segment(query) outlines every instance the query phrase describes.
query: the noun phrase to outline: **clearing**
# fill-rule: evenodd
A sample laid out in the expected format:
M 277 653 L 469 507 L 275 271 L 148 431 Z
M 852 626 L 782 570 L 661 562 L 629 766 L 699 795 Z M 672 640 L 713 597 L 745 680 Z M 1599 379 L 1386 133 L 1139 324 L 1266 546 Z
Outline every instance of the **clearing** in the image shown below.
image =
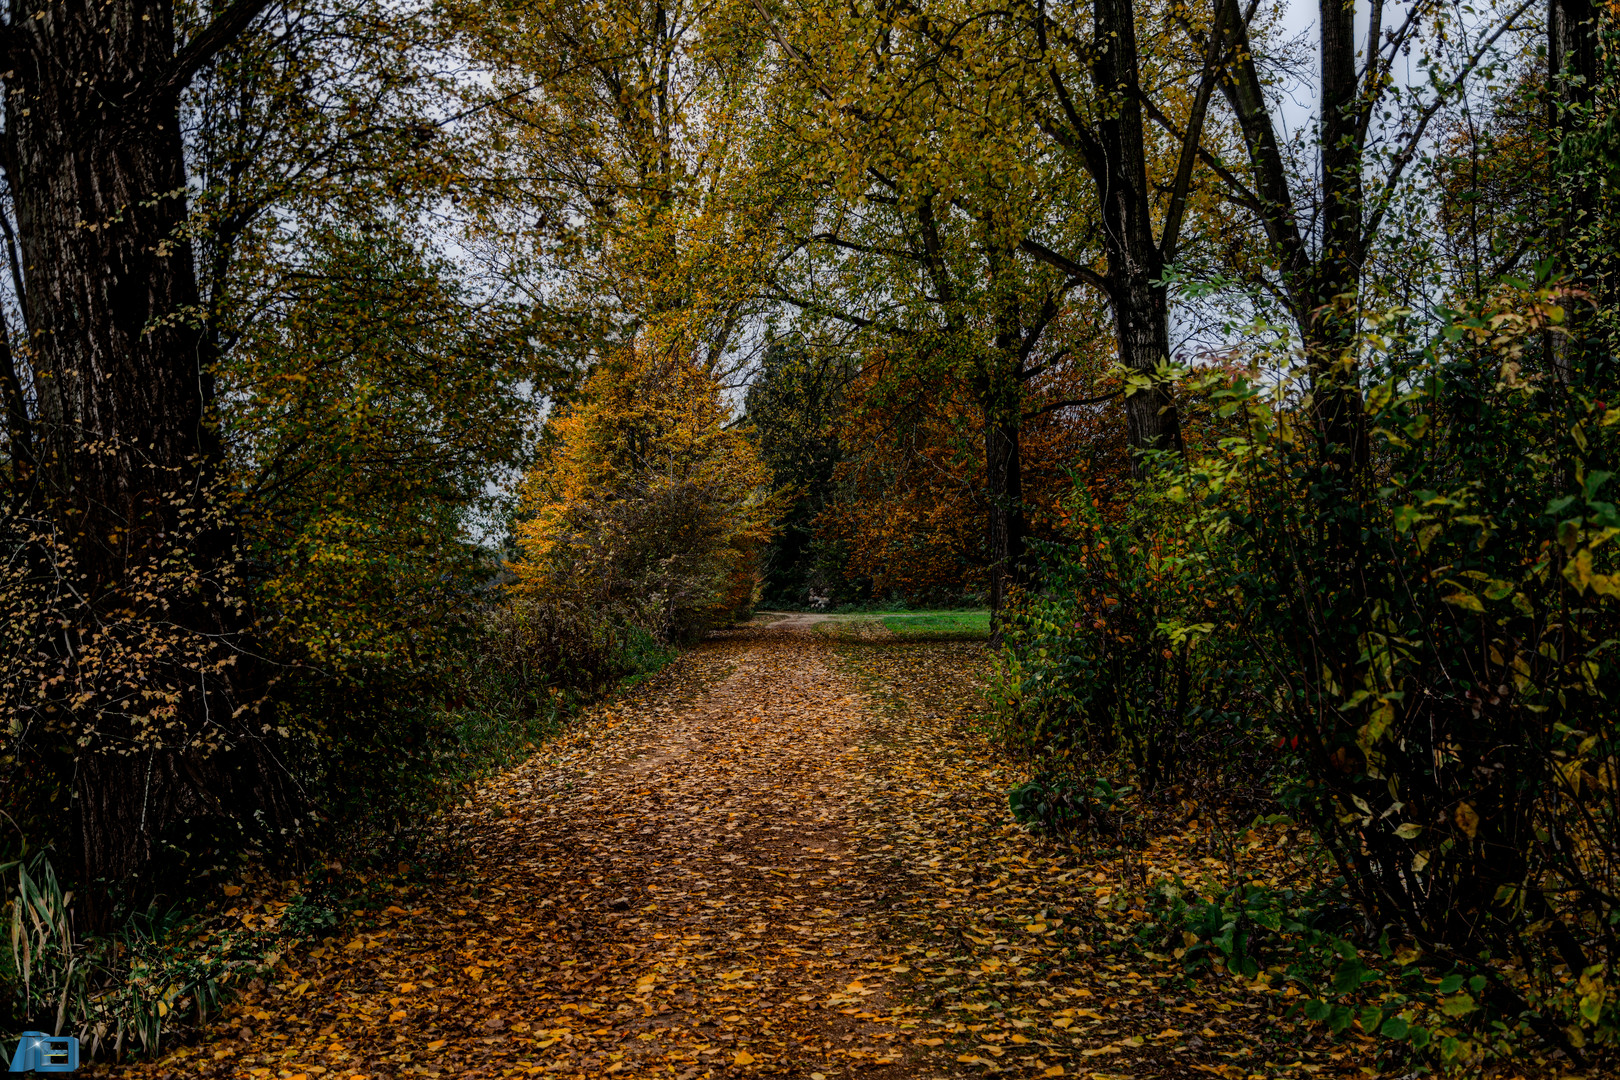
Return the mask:
M 1195 873 L 1218 860 L 1194 823 L 1129 858 L 1034 837 L 1009 821 L 1005 793 L 1018 776 L 971 727 L 987 656 L 978 642 L 835 643 L 798 616 L 718 634 L 625 698 L 599 708 L 525 764 L 495 777 L 440 827 L 452 868 L 432 880 L 395 885 L 370 919 L 283 956 L 272 978 L 240 995 L 202 1041 L 118 1072 L 154 1077 L 335 1078 L 526 1076 L 672 1078 L 766 1075 L 808 1078 L 1022 1076 L 1166 1077 L 1337 1074 L 1371 1062 L 1355 1039 L 1321 1043 L 1276 1021 L 1286 1003 L 1281 991 L 1224 978 L 1195 981 L 1122 945 L 1134 927 L 1121 878 Z M 281 906 L 241 903 L 243 921 L 275 919 Z

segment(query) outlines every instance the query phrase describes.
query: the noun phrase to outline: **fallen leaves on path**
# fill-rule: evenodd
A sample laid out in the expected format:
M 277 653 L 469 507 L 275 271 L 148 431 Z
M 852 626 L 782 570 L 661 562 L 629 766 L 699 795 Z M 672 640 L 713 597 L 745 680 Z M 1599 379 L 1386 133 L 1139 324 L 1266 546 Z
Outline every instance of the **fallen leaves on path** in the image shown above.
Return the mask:
M 1131 926 L 1118 861 L 1035 838 L 1009 823 L 1004 793 L 1016 777 L 968 727 L 985 658 L 982 644 L 835 645 L 792 628 L 732 632 L 689 653 L 674 670 L 588 717 L 526 764 L 496 777 L 442 827 L 445 844 L 460 847 L 460 873 L 423 885 L 401 885 L 370 920 L 278 961 L 273 977 L 237 999 L 206 1040 L 126 1071 L 147 1075 L 261 1078 L 502 1077 L 850 1077 L 1266 1075 L 1296 1066 L 1306 1074 L 1347 1070 L 1346 1043 L 1313 1050 L 1272 1023 L 1282 1000 L 1266 989 L 1191 983 L 1173 969 L 1113 949 Z M 1149 870 L 1187 867 L 1188 850 L 1172 836 L 1148 852 Z M 243 921 L 273 922 L 280 909 L 242 908 Z
M 1204 850 L 1206 841 L 1179 833 L 1153 838 L 1147 851 L 1132 856 L 1100 846 L 1075 847 L 1032 835 L 1010 821 L 1005 793 L 1023 777 L 970 728 L 976 686 L 986 664 L 981 646 L 936 643 L 928 646 L 844 646 L 845 667 L 863 675 L 878 706 L 871 722 L 867 777 L 856 825 L 888 885 L 883 901 L 913 980 L 914 991 L 930 1011 L 923 1024 L 957 1064 L 960 1076 L 999 1071 L 1024 1076 L 1175 1077 L 1203 1074 L 1226 1077 L 1358 1074 L 1372 1059 L 1370 1038 L 1315 1045 L 1320 1036 L 1280 1023 L 1291 993 L 1229 977 L 1193 981 L 1170 956 L 1147 956 L 1127 946 L 1142 912 L 1131 884 L 1177 876 L 1190 880 L 1218 873 L 1221 865 Z

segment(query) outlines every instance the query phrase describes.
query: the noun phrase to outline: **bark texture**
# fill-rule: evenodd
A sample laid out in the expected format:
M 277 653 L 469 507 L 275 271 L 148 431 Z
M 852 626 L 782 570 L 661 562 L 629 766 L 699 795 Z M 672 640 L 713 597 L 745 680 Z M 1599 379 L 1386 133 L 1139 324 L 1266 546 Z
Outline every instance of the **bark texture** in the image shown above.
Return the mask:
M 1092 171 L 1098 184 L 1106 255 L 1108 291 L 1112 300 L 1121 362 L 1134 371 L 1149 375 L 1169 359 L 1168 310 L 1162 254 L 1154 230 L 1147 174 L 1146 149 L 1133 0 L 1094 0 L 1094 40 L 1107 46 L 1098 48 L 1092 66 L 1093 88 L 1103 109 L 1094 130 L 1101 160 Z M 1126 398 L 1128 444 L 1134 450 L 1182 450 L 1182 438 L 1178 414 L 1169 392 L 1157 383 Z
M 233 531 L 211 496 L 223 455 L 210 421 L 213 403 L 210 350 L 187 232 L 186 178 L 179 122 L 179 94 L 198 65 L 241 32 L 265 3 L 232 4 L 183 49 L 177 49 L 172 3 L 155 0 L 70 0 L 45 6 L 13 0 L 4 32 L 6 108 L 0 159 L 14 202 L 27 335 L 25 355 L 36 400 L 19 409 L 8 399 L 8 419 L 32 454 L 33 469 L 15 471 L 16 497 L 52 529 L 69 563 L 40 557 L 39 574 L 71 574 L 84 602 L 75 612 L 82 624 L 60 634 L 63 669 L 82 661 L 75 649 L 97 634 L 139 657 L 141 611 L 166 624 L 163 640 L 187 643 L 140 675 L 170 699 L 161 725 L 142 719 L 138 706 L 115 699 L 101 670 L 87 700 L 70 706 L 81 744 L 71 765 L 78 848 L 84 884 L 124 885 L 147 865 L 162 830 L 182 818 L 213 812 L 280 825 L 288 810 L 279 773 L 244 706 L 259 697 L 261 678 L 241 657 L 224 658 L 247 627 L 241 605 L 227 593 L 236 560 Z M 150 569 L 183 560 L 188 572 L 167 577 Z

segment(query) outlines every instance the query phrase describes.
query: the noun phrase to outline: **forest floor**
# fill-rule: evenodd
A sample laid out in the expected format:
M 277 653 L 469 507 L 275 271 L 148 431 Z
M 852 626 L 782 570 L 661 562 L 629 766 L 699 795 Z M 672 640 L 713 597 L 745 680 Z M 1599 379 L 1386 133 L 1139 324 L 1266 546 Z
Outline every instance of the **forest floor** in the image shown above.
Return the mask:
M 1019 777 L 972 728 L 988 659 L 980 642 L 830 642 L 795 619 L 722 633 L 625 697 L 593 712 L 526 763 L 493 778 L 439 829 L 452 867 L 438 877 L 398 883 L 369 920 L 285 955 L 195 1041 L 119 1074 L 256 1078 L 513 1077 L 699 1078 L 762 1075 L 808 1078 L 1121 1077 L 1360 1075 L 1374 1058 L 1360 1035 L 1328 1042 L 1279 1021 L 1290 1000 L 1284 990 L 1225 976 L 1190 980 L 1171 959 L 1121 948 L 1133 924 L 1124 883 L 1218 864 L 1192 821 L 1131 858 L 1035 837 L 1010 821 L 1005 792 Z M 242 899 L 242 921 L 275 919 L 282 908 Z

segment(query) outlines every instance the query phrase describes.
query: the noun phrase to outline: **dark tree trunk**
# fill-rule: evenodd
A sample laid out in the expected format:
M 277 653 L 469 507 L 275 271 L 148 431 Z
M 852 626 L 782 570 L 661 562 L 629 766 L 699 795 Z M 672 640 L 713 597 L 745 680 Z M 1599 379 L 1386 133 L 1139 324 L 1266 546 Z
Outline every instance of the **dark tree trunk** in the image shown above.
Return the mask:
M 1035 8 L 1034 37 L 1058 106 L 1036 120 L 1057 145 L 1082 165 L 1095 186 L 1106 272 L 1099 275 L 1088 264 L 1090 257 L 1069 258 L 1027 237 L 1022 249 L 1105 294 L 1114 315 L 1119 362 L 1140 377 L 1126 396 L 1127 435 L 1134 473 L 1141 476 L 1144 451 L 1184 449 L 1180 418 L 1169 387 L 1159 377 L 1161 366 L 1169 362 L 1168 297 L 1163 281 L 1168 260 L 1174 258 L 1206 108 L 1218 69 L 1213 51 L 1196 90 L 1191 122 L 1169 193 L 1161 236 L 1156 236 L 1152 196 L 1147 173 L 1147 144 L 1133 0 L 1092 0 L 1093 40 L 1084 43 L 1049 18 L 1042 4 Z M 1053 40 L 1070 40 L 1075 59 L 1090 70 L 1095 119 L 1083 117 L 1067 82 L 1066 72 L 1052 61 Z
M 1552 95 L 1550 119 L 1561 138 L 1584 128 L 1589 119 L 1586 112 L 1594 98 L 1598 64 L 1597 11 L 1591 0 L 1549 0 L 1547 17 L 1549 82 Z
M 1601 229 L 1600 185 L 1592 173 L 1595 165 L 1584 154 L 1566 152 L 1572 138 L 1584 132 L 1590 124 L 1598 72 L 1597 12 L 1591 0 L 1548 0 L 1548 25 L 1549 120 L 1555 139 L 1553 246 L 1561 270 L 1574 276 L 1576 282 L 1591 294 L 1591 302 L 1569 304 L 1568 336 L 1550 341 L 1554 370 L 1566 385 L 1578 379 L 1590 380 L 1606 350 L 1592 331 L 1594 306 L 1608 306 L 1613 291 L 1612 272 L 1597 255 L 1609 247 L 1591 233 Z
M 240 817 L 255 809 L 274 827 L 286 813 L 281 786 L 252 712 L 261 680 L 232 645 L 247 625 L 232 588 L 236 544 L 227 516 L 213 495 L 223 457 L 211 424 L 211 353 L 192 262 L 178 96 L 197 66 L 241 32 L 265 2 L 237 3 L 177 54 L 172 4 L 161 0 L 71 0 L 35 11 L 14 0 L 4 33 L 6 110 L 0 157 L 15 205 L 35 406 L 26 422 L 35 465 L 25 497 L 33 515 L 49 523 L 72 565 L 43 565 L 41 573 L 71 574 L 82 595 L 76 646 L 64 629 L 59 662 L 90 680 L 93 693 L 68 707 L 79 743 L 73 769 L 83 883 L 123 884 L 149 860 L 155 836 L 178 817 L 209 811 Z M 91 674 L 79 652 L 96 633 L 128 654 L 132 677 L 163 696 L 162 707 L 135 702 L 104 669 Z
M 1168 307 L 1163 279 L 1164 264 L 1153 224 L 1146 169 L 1146 141 L 1140 92 L 1133 0 L 1094 0 L 1094 41 L 1097 47 L 1091 68 L 1093 87 L 1103 111 L 1094 128 L 1101 160 L 1092 170 L 1098 184 L 1109 293 L 1114 311 L 1121 364 L 1148 376 L 1169 360 Z M 1168 389 L 1157 382 L 1126 397 L 1128 443 L 1132 450 L 1182 450 L 1179 416 Z M 1133 470 L 1140 471 L 1140 458 L 1133 454 Z
M 1227 0 L 1226 20 L 1232 27 L 1233 48 L 1222 78 L 1222 89 L 1237 118 L 1247 150 L 1260 217 L 1307 355 L 1317 430 L 1335 470 L 1347 476 L 1359 472 L 1367 459 L 1367 440 L 1353 348 L 1366 235 L 1363 174 L 1367 96 L 1361 93 L 1353 28 L 1354 5 L 1346 0 L 1320 0 L 1318 29 L 1321 70 L 1321 249 L 1313 259 L 1300 231 L 1294 199 L 1269 106 L 1254 61 L 1245 23 L 1236 0 Z
M 982 388 L 988 508 L 988 543 L 990 559 L 989 592 L 992 644 L 999 644 L 1002 636 L 1002 617 L 1009 589 L 1023 581 L 1025 573 L 1026 516 L 1022 495 L 1020 435 L 1023 393 L 1019 376 L 1021 339 L 1017 325 L 1010 325 L 998 334 L 986 385 Z
M 1331 459 L 1348 474 L 1367 462 L 1367 450 L 1357 369 L 1354 359 L 1363 241 L 1363 133 L 1355 41 L 1353 0 L 1320 0 L 1321 146 L 1323 194 L 1322 245 L 1303 304 L 1305 343 L 1311 369 L 1313 402 L 1319 431 Z
M 1111 276 L 1115 297 L 1114 309 L 1120 356 L 1123 363 L 1134 371 L 1152 374 L 1169 356 L 1167 297 L 1163 286 L 1153 284 L 1154 278 L 1127 271 Z M 1183 450 L 1183 444 L 1177 408 L 1165 385 L 1155 381 L 1152 386 L 1127 395 L 1124 402 L 1127 420 L 1127 440 L 1131 450 Z M 1141 476 L 1143 459 L 1133 452 L 1132 461 L 1133 474 Z

